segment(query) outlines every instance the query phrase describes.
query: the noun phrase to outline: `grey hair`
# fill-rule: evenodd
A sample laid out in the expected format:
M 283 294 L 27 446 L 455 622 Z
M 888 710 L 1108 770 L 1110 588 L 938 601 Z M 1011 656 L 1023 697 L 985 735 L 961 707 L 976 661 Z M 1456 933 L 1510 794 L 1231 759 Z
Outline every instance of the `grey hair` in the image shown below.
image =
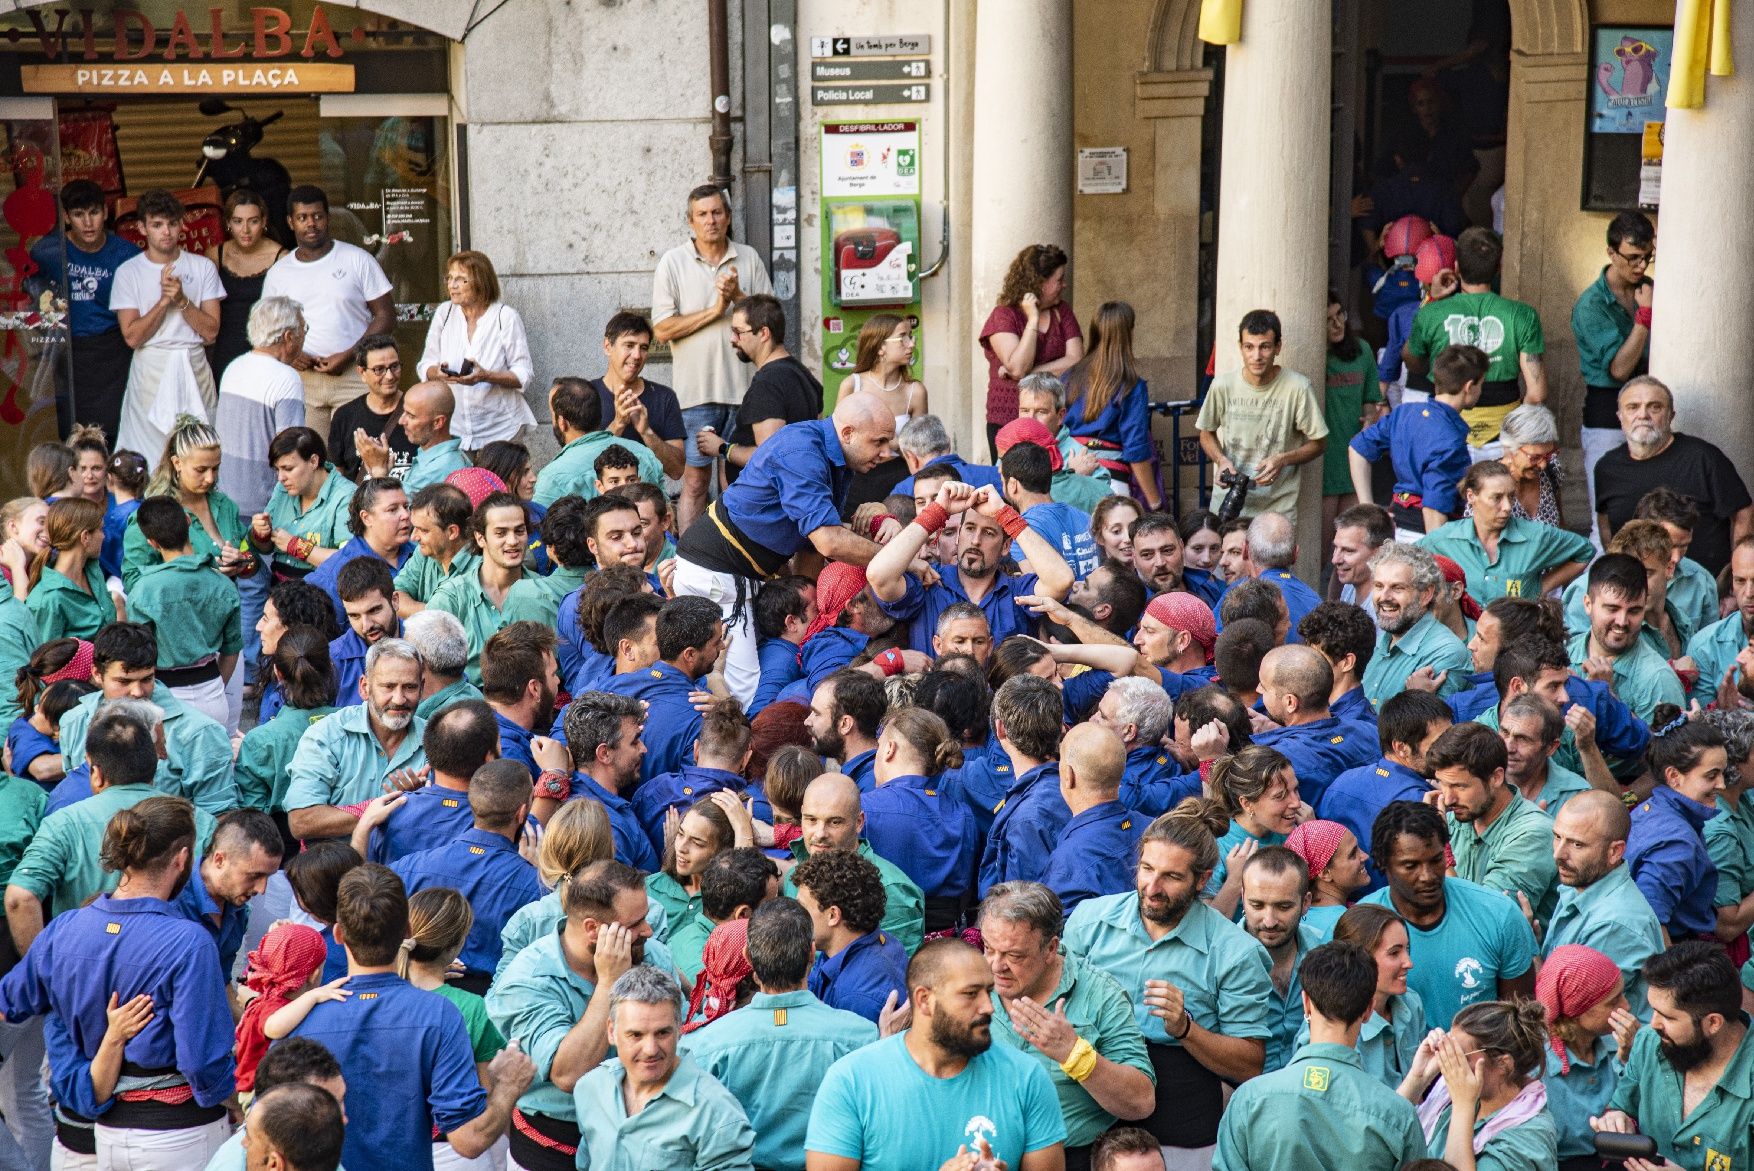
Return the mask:
M 929 458 L 949 453 L 952 449 L 951 440 L 943 422 L 937 415 L 926 414 L 913 419 L 903 426 L 897 437 L 898 446 L 903 453 L 919 458 Z
M 1143 744 L 1158 744 L 1168 731 L 1172 722 L 1174 706 L 1167 694 L 1157 682 L 1137 677 L 1125 677 L 1111 681 L 1104 695 L 1115 695 L 1119 701 L 1115 718 L 1118 722 L 1134 724 L 1138 730 L 1138 743 Z
M 1526 403 L 1514 409 L 1506 416 L 1501 425 L 1501 433 L 1506 450 L 1532 445 L 1556 444 L 1560 442 L 1559 430 L 1555 416 L 1545 405 Z
M 593 689 L 575 697 L 566 712 L 564 723 L 567 743 L 577 767 L 586 769 L 594 759 L 598 746 L 607 746 L 613 750 L 620 746 L 623 718 L 644 719 L 645 709 L 641 701 L 629 696 Z
M 435 674 L 448 677 L 460 675 L 466 666 L 468 658 L 468 641 L 466 632 L 460 621 L 451 613 L 427 607 L 404 621 L 404 639 L 418 651 L 424 662 Z
M 609 1008 L 612 1017 L 621 1003 L 652 1004 L 667 1004 L 672 1006 L 680 1024 L 683 1014 L 683 1002 L 680 987 L 672 977 L 653 965 L 641 963 L 622 974 L 612 985 Z
M 1027 391 L 1035 393 L 1052 395 L 1055 411 L 1063 411 L 1066 407 L 1066 399 L 1064 381 L 1054 374 L 1045 372 L 1035 372 L 1026 376 L 1017 383 L 1019 392 Z
M 125 698 L 117 698 L 101 702 L 92 720 L 92 727 L 99 722 L 114 719 L 126 719 L 142 723 L 150 734 L 156 735 L 164 720 L 164 711 L 159 705 L 148 700 Z
M 1551 743 L 1560 739 L 1564 730 L 1563 718 L 1555 706 L 1542 697 L 1532 692 L 1524 692 L 1503 705 L 1500 715 L 1500 724 L 1507 718 L 1533 718 L 1540 722 L 1543 743 Z
M 289 332 L 297 332 L 305 326 L 301 303 L 284 296 L 273 296 L 261 299 L 252 307 L 247 320 L 247 338 L 252 347 L 262 349 L 275 345 Z
M 1443 582 L 1442 572 L 1432 554 L 1422 547 L 1409 543 L 1390 540 L 1384 543 L 1370 561 L 1373 571 L 1379 566 L 1391 563 L 1401 563 L 1410 567 L 1413 574 L 1413 587 L 1418 590 L 1436 590 Z
M 1249 558 L 1256 566 L 1277 569 L 1288 568 L 1292 565 L 1296 552 L 1296 533 L 1292 522 L 1280 513 L 1264 512 L 1254 518 L 1249 525 L 1246 538 Z
M 1652 375 L 1646 374 L 1635 376 L 1622 385 L 1618 393 L 1621 397 L 1628 391 L 1646 387 L 1653 387 L 1663 392 L 1670 410 L 1674 410 L 1674 397 L 1672 389 L 1665 383 Z
M 1056 939 L 1061 935 L 1064 925 L 1064 910 L 1060 898 L 1045 884 L 1027 881 L 1009 881 L 992 886 L 979 906 L 978 920 L 982 922 L 993 920 L 1022 924 L 1036 929 L 1044 941 Z
M 935 634 L 942 637 L 949 625 L 960 620 L 978 619 L 991 628 L 985 613 L 978 605 L 971 602 L 954 602 L 939 614 L 934 630 Z
M 1704 713 L 1700 718 L 1723 736 L 1730 769 L 1738 773 L 1737 779 L 1741 779 L 1737 765 L 1748 760 L 1754 753 L 1754 712 L 1731 710 L 1713 710 Z
M 404 638 L 386 638 L 371 646 L 366 653 L 364 664 L 364 672 L 368 675 L 372 672 L 377 662 L 385 658 L 397 659 L 412 662 L 424 669 L 425 661 L 421 653 L 415 645 Z

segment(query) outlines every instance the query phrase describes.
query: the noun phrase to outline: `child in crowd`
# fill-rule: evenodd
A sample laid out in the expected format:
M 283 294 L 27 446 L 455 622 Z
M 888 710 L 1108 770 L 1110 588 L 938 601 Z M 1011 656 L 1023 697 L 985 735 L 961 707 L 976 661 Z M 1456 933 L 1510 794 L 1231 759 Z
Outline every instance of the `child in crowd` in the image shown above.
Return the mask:
M 611 445 L 598 455 L 593 464 L 597 494 L 603 494 L 623 485 L 640 481 L 639 462 L 634 453 L 623 447 Z
M 93 653 L 91 643 L 78 639 L 53 639 L 38 647 L 16 677 L 19 716 L 8 729 L 6 740 L 7 771 L 52 789 L 65 775 L 58 740 L 60 718 L 92 688 Z
M 142 568 L 128 596 L 130 616 L 153 631 L 158 645 L 158 677 L 178 699 L 225 726 L 229 735 L 237 735 L 238 716 L 227 700 L 226 684 L 237 667 L 243 644 L 238 589 L 215 565 L 213 555 L 193 551 L 188 518 L 180 504 L 170 496 L 155 496 L 143 502 L 138 511 L 139 530 L 162 561 Z
M 1433 235 L 1419 243 L 1415 252 L 1413 272 L 1423 295 L 1400 302 L 1388 316 L 1388 340 L 1378 360 L 1378 377 L 1392 404 L 1398 406 L 1401 401 L 1429 401 L 1432 384 L 1430 375 L 1414 375 L 1405 369 L 1401 352 L 1412 330 L 1413 320 L 1422 304 L 1450 296 L 1459 289 L 1456 241 L 1447 235 Z
M 337 919 L 338 888 L 343 877 L 354 868 L 363 864 L 363 859 L 349 844 L 336 838 L 312 843 L 304 851 L 293 856 L 284 869 L 298 908 L 323 926 L 319 929 L 327 951 L 321 980 L 332 981 L 347 974 L 347 962 L 344 947 L 334 938 L 333 926 Z
M 318 988 L 325 956 L 324 936 L 312 927 L 283 921 L 270 929 L 255 950 L 249 953 L 244 983 L 252 995 L 236 1025 L 237 1085 L 240 1094 L 248 1094 L 254 1086 L 257 1067 L 270 1046 L 265 1024 L 282 1008 Z
M 1487 356 L 1474 345 L 1449 345 L 1439 352 L 1431 368 L 1435 398 L 1429 402 L 1407 401 L 1352 439 L 1349 457 L 1354 488 L 1363 503 L 1374 503 L 1370 464 L 1388 453 L 1395 471 L 1395 489 L 1389 509 L 1397 528 L 1397 540 L 1415 541 L 1461 515 L 1462 505 L 1458 485 L 1473 463 L 1467 443 L 1468 426 L 1460 413 L 1478 402 L 1488 364 Z
M 144 456 L 134 451 L 120 450 L 110 457 L 106 471 L 107 483 L 112 502 L 107 508 L 104 524 L 105 542 L 99 561 L 107 578 L 120 579 L 124 537 L 128 522 L 140 505 L 150 479 L 150 469 Z
M 810 579 L 793 575 L 779 578 L 763 584 L 755 598 L 755 622 L 759 639 L 760 682 L 751 706 L 757 712 L 803 675 L 798 655 L 815 615 L 815 584 Z
M 46 524 L 48 505 L 35 496 L 13 498 L 0 507 L 0 574 L 11 584 L 13 595 L 22 601 L 28 600 L 30 564 L 39 552 L 49 548 Z

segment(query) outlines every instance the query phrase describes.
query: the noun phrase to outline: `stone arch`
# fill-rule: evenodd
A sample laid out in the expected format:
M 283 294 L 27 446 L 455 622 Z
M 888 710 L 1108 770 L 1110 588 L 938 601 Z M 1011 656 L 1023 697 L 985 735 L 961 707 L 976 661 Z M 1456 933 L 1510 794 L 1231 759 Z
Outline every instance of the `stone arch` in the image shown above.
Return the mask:
M 1203 49 L 1197 37 L 1200 0 L 1158 0 L 1153 10 L 1147 33 L 1147 49 L 1146 71 L 1155 73 L 1200 69 Z
M 332 0 L 330 7 L 354 8 L 420 27 L 455 40 L 463 40 L 471 30 L 472 0 Z M 13 7 L 22 10 L 64 2 L 64 0 L 17 0 Z

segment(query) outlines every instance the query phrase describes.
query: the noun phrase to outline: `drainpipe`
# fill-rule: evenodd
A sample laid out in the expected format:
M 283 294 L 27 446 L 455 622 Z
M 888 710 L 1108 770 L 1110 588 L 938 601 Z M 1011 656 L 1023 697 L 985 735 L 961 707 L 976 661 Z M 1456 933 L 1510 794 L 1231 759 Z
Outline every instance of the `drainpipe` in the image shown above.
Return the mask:
M 712 161 L 711 183 L 728 190 L 732 184 L 731 165 L 732 138 L 731 125 L 731 100 L 729 92 L 728 31 L 727 0 L 707 0 L 709 33 L 710 76 L 712 100 L 711 132 L 709 138 Z

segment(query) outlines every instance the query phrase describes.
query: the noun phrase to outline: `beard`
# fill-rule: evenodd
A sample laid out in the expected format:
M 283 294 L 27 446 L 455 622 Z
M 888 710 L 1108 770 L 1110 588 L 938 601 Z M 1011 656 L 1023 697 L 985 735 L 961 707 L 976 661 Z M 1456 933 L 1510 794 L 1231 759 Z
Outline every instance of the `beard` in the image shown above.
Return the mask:
M 552 723 L 557 697 L 553 690 L 545 688 L 542 698 L 534 714 L 533 729 L 540 735 L 545 735 L 544 729 L 548 729 Z
M 837 733 L 831 732 L 823 736 L 813 735 L 813 746 L 819 755 L 836 759 L 843 759 L 842 754 L 845 749 L 844 738 Z
M 1378 624 L 1381 629 L 1392 636 L 1398 636 L 1408 631 L 1425 616 L 1425 611 L 1416 611 L 1408 607 L 1403 607 L 1391 617 L 1384 615 L 1379 607 L 1378 614 Z
M 965 1058 L 973 1058 L 985 1052 L 991 1045 L 991 1032 L 977 1033 L 977 1028 L 990 1025 L 991 1016 L 979 1017 L 966 1024 L 951 1020 L 942 1015 L 934 1015 L 929 1028 L 929 1038 L 936 1045 L 952 1053 Z
M 1683 1074 L 1697 1068 L 1712 1056 L 1712 1046 L 1709 1039 L 1700 1032 L 1692 1042 L 1678 1043 L 1665 1038 L 1659 1041 L 1659 1045 L 1662 1055 L 1675 1071 Z
M 745 364 L 753 364 L 753 359 L 747 353 L 736 347 L 733 348 L 740 363 Z
M 1152 900 L 1141 896 L 1140 908 L 1142 917 L 1154 923 L 1162 925 L 1172 925 L 1179 923 L 1196 898 L 1196 890 L 1191 888 L 1181 896 Z
M 408 728 L 413 718 L 413 711 L 409 709 L 381 709 L 376 705 L 368 702 L 368 711 L 374 720 L 390 731 L 402 731 Z

